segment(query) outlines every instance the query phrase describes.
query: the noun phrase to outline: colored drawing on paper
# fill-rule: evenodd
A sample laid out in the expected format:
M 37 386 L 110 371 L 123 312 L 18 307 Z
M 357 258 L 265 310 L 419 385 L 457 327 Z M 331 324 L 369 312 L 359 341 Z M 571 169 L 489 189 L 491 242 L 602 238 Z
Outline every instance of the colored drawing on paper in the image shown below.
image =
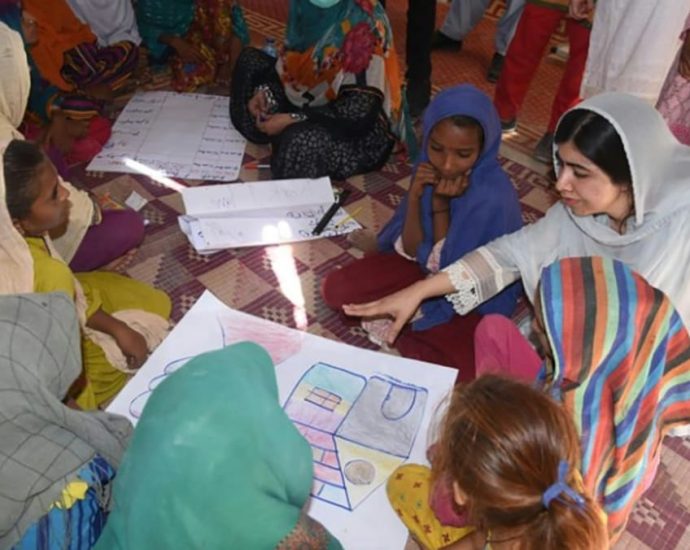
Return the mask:
M 382 375 L 374 375 L 369 378 L 325 363 L 316 363 L 306 372 L 293 389 L 284 406 L 286 413 L 312 447 L 315 471 L 315 478 L 311 496 L 339 507 L 352 511 L 375 490 L 386 481 L 392 472 L 409 457 L 423 418 L 428 393 L 426 389 Z
M 301 350 L 304 334 L 276 324 L 268 324 L 263 320 L 251 318 L 249 319 L 219 316 L 217 320 L 221 338 L 220 347 L 225 347 L 238 342 L 249 341 L 255 342 L 265 348 L 271 357 L 273 364 L 277 366 Z M 146 389 L 134 397 L 129 406 L 129 413 L 134 418 L 139 418 L 148 399 L 157 386 L 168 376 L 180 368 L 190 360 L 192 356 L 175 359 L 164 367 L 162 373 L 152 378 Z
M 143 408 L 151 394 L 160 383 L 171 374 L 180 368 L 193 357 L 185 357 L 172 362 L 166 365 L 163 370 L 163 373 L 153 378 L 149 383 L 147 390 L 137 395 L 131 402 L 129 406 L 129 413 L 134 418 L 140 418 Z
M 298 353 L 302 348 L 304 333 L 273 323 L 268 323 L 264 320 L 251 317 L 245 318 L 229 317 L 225 318 L 221 317 L 219 321 L 223 336 L 223 345 L 225 346 L 244 341 L 250 341 L 258 344 L 267 350 L 273 362 L 277 366 Z

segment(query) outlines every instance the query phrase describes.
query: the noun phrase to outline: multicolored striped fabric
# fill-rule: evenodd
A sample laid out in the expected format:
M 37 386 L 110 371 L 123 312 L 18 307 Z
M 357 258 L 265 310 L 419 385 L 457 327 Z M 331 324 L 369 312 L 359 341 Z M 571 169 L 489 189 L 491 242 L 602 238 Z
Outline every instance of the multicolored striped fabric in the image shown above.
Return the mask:
M 659 464 L 661 440 L 672 426 L 690 422 L 690 337 L 669 299 L 622 263 L 604 258 L 567 258 L 545 268 L 542 275 L 540 295 L 546 330 L 553 352 L 550 387 L 571 413 L 581 436 L 583 477 L 586 486 L 598 499 L 608 516 L 609 532 L 614 540 L 622 532 L 634 504 L 651 484 Z
M 139 48 L 133 42 L 123 41 L 109 46 L 101 47 L 94 41 L 80 44 L 64 53 L 64 64 L 61 70 L 62 78 L 79 90 L 97 84 L 106 84 L 114 91 L 124 86 L 137 68 L 139 56 Z
M 112 466 L 101 455 L 97 455 L 78 473 L 78 480 L 73 483 L 75 489 L 70 492 L 70 485 L 66 486 L 60 499 L 54 503 L 49 512 L 28 528 L 19 542 L 11 550 L 49 550 L 55 548 L 67 550 L 90 550 L 95 544 L 104 528 L 108 515 L 111 485 L 116 473 Z M 85 493 L 81 494 L 84 489 L 79 484 L 88 486 Z
M 66 93 L 59 96 L 54 104 L 60 107 L 67 117 L 74 120 L 90 120 L 101 113 L 101 102 L 89 98 L 83 94 L 73 93 Z

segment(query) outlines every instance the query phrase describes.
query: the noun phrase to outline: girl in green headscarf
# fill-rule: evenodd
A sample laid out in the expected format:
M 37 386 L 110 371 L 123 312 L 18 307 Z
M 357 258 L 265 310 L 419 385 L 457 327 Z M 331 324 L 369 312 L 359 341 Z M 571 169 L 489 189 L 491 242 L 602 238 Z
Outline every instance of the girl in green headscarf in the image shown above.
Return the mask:
M 102 549 L 133 548 L 164 548 L 168 550 L 196 548 L 281 549 L 302 548 L 332 550 L 342 547 L 321 524 L 307 516 L 303 509 L 309 498 L 313 475 L 312 451 L 280 406 L 273 364 L 265 350 L 256 344 L 245 342 L 199 356 L 173 374 L 158 387 L 147 403 L 115 481 L 113 511 L 97 547 Z

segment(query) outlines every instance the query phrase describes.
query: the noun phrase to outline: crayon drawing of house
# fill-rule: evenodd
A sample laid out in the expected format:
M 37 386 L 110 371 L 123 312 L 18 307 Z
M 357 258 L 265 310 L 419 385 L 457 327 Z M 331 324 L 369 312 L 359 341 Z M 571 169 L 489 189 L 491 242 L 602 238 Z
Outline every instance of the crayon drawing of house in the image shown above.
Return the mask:
M 293 389 L 284 406 L 287 414 L 312 447 L 315 471 L 313 497 L 351 511 L 377 488 L 385 482 L 394 469 L 408 459 L 423 417 L 428 393 L 426 389 L 382 375 L 375 375 L 370 378 L 324 363 L 316 363 L 306 372 Z

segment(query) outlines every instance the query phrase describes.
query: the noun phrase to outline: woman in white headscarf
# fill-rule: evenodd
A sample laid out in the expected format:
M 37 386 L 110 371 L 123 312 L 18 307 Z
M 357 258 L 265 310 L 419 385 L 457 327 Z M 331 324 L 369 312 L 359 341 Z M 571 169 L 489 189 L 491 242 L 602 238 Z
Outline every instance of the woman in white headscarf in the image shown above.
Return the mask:
M 556 131 L 554 157 L 558 178 L 556 185 L 562 200 L 551 207 L 543 218 L 519 231 L 496 240 L 468 254 L 436 275 L 370 304 L 344 306 L 346 313 L 358 316 L 390 315 L 396 319 L 388 336 L 391 342 L 424 299 L 445 294 L 459 314 L 465 314 L 517 279 L 521 279 L 528 297 L 532 300 L 543 268 L 560 258 L 576 256 L 602 256 L 622 261 L 667 295 L 678 310 L 686 327 L 690 327 L 690 244 L 690 149 L 677 141 L 658 112 L 646 102 L 627 94 L 609 93 L 590 98 L 563 116 Z
M 98 209 L 88 193 L 75 188 L 67 182 L 62 182 L 68 190 L 71 206 L 68 224 L 52 235 L 53 243 L 60 254 L 76 271 L 89 271 L 105 265 L 141 243 L 144 236 L 143 220 L 137 213 L 129 210 L 111 211 Z M 30 74 L 22 36 L 0 21 L 0 116 L 0 145 L 6 145 L 11 139 L 25 139 L 18 129 L 25 115 L 30 91 Z

